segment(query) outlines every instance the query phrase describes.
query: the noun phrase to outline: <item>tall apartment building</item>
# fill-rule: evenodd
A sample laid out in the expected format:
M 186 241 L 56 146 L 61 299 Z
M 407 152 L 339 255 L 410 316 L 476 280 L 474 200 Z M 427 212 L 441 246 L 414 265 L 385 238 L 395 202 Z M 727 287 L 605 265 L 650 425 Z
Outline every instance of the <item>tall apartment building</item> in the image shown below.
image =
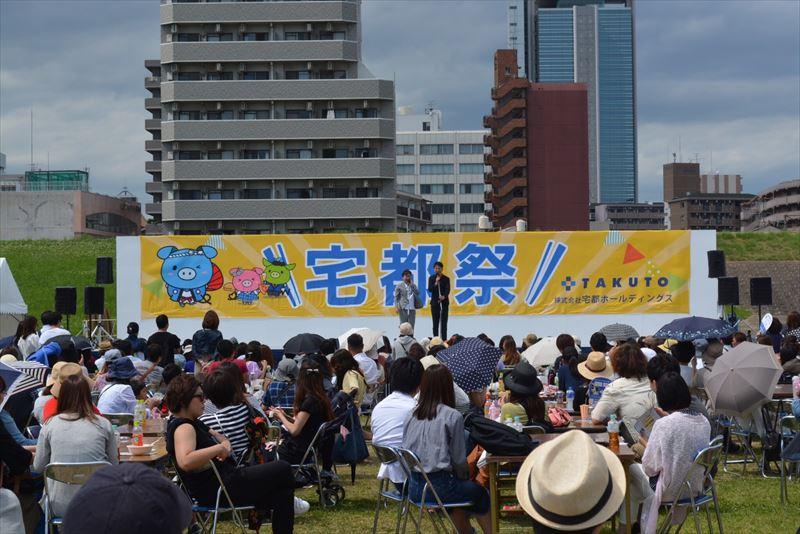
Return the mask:
M 591 230 L 663 230 L 665 226 L 665 205 L 662 201 L 654 203 L 634 203 L 600 204 L 596 205 L 594 219 L 590 224 Z
M 742 193 L 743 189 L 742 184 L 742 176 L 737 174 L 735 175 L 714 173 L 716 174 L 700 174 L 700 191 L 704 193 L 729 193 L 733 194 Z
M 494 104 L 491 116 L 484 116 L 484 126 L 492 130 L 483 140 L 492 151 L 484 159 L 491 167 L 484 180 L 492 187 L 486 194 L 487 202 L 491 203 L 493 224 L 500 228 L 514 227 L 518 219 L 525 219 L 530 230 L 589 230 L 588 140 L 587 127 L 587 93 L 585 84 L 536 84 L 517 76 L 517 53 L 513 50 L 497 50 L 494 59 L 494 86 L 491 91 Z
M 635 41 L 633 0 L 510 0 L 516 12 L 524 12 L 523 27 L 519 33 L 525 37 L 524 54 L 518 54 L 518 61 L 525 64 L 528 79 L 538 83 L 584 83 L 588 92 L 588 117 L 590 202 L 595 203 L 637 202 L 638 195 L 636 88 L 635 73 Z
M 782 230 L 800 231 L 800 178 L 781 182 L 760 192 L 751 200 L 742 205 L 742 221 L 743 231 L 759 231 Z
M 662 168 L 663 184 L 663 199 L 666 202 L 678 197 L 683 197 L 688 193 L 692 192 L 697 193 L 701 192 L 700 183 L 699 163 L 692 163 L 674 162 L 672 163 L 664 164 Z
M 487 206 L 484 201 L 484 155 L 483 137 L 487 132 L 483 130 L 467 131 L 441 130 L 442 115 L 439 110 L 429 109 L 422 115 L 402 114 L 408 108 L 402 108 L 397 118 L 398 130 L 396 138 L 397 168 L 397 190 L 417 194 L 430 201 L 431 219 L 430 232 L 478 231 L 478 218 L 486 212 Z
M 146 211 L 159 218 L 166 232 L 178 234 L 219 233 L 295 233 L 392 231 L 396 230 L 394 82 L 375 78 L 361 62 L 360 0 L 253 2 L 230 2 L 161 0 L 161 59 L 144 63 L 152 74 L 144 83 L 152 93 L 145 106 L 154 114 L 144 125 L 154 136 L 145 146 L 155 159 L 145 164 L 154 179 L 145 189 L 154 196 Z
M 719 194 L 688 192 L 684 196 L 676 197 L 664 203 L 668 206 L 669 228 L 673 230 L 685 229 L 694 230 L 700 230 L 707 229 L 721 231 L 740 231 L 742 227 L 742 205 L 753 198 L 753 194 Z

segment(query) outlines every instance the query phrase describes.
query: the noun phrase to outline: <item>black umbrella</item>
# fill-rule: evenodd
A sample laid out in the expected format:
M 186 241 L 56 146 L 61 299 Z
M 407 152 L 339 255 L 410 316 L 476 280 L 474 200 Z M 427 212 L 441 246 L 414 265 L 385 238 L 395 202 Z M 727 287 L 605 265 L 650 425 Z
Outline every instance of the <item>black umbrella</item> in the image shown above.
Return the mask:
M 293 337 L 286 342 L 283 347 L 285 353 L 296 355 L 297 354 L 306 354 L 318 352 L 325 338 L 317 334 L 309 333 L 302 333 Z
M 723 320 L 692 316 L 675 320 L 664 326 L 655 333 L 653 337 L 667 339 L 674 339 L 680 341 L 691 341 L 697 339 L 722 339 L 735 333 L 738 329 L 728 322 Z
M 450 370 L 456 383 L 466 392 L 477 391 L 489 385 L 492 379 L 502 352 L 499 348 L 491 346 L 478 338 L 467 338 L 448 348 L 437 353 L 436 358 Z

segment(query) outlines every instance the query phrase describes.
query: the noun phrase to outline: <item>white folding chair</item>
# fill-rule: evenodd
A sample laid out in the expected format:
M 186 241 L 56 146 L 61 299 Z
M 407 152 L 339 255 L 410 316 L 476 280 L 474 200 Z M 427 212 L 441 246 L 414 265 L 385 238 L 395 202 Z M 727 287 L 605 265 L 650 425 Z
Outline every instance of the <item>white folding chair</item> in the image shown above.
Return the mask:
M 781 454 L 780 469 L 781 479 L 780 483 L 781 487 L 781 505 L 788 503 L 788 496 L 787 479 L 791 478 L 791 468 L 793 467 L 796 473 L 800 466 L 800 458 L 787 458 L 784 454 L 784 450 L 787 444 L 794 439 L 800 439 L 800 420 L 791 415 L 780 418 L 780 433 L 781 439 L 780 450 Z
M 202 533 L 210 532 L 216 534 L 220 514 L 230 513 L 234 524 L 244 534 L 247 532 L 247 525 L 242 517 L 241 512 L 253 510 L 255 506 L 236 506 L 233 501 L 213 461 L 209 463 L 215 475 L 219 484 L 215 502 L 213 506 L 202 505 L 197 502 L 181 479 L 178 470 L 176 469 L 176 477 L 180 485 L 189 497 L 192 502 L 192 509 L 196 520 L 196 524 L 200 527 Z M 222 501 L 223 497 L 227 505 Z
M 76 463 L 54 462 L 47 465 L 44 470 L 44 514 L 46 522 L 46 532 L 49 534 L 53 525 L 57 526 L 63 523 L 62 517 L 54 515 L 52 508 L 50 491 L 52 491 L 51 482 L 56 482 L 72 486 L 79 486 L 84 484 L 95 472 L 104 467 L 110 465 L 108 462 L 102 461 L 100 462 L 84 462 Z
M 707 447 L 698 452 L 680 487 L 678 494 L 672 502 L 660 503 L 668 508 L 668 512 L 658 530 L 658 534 L 665 534 L 671 531 L 673 518 L 676 510 L 680 508 L 688 508 L 694 519 L 697 534 L 702 534 L 701 522 L 698 511 L 701 507 L 705 508 L 709 534 L 713 532 L 711 516 L 708 506 L 713 503 L 716 516 L 719 534 L 723 534 L 723 528 L 716 489 L 713 477 L 719 462 L 723 447 L 723 436 L 716 436 Z M 693 488 L 691 484 L 691 473 L 698 471 L 694 468 L 699 468 L 703 470 L 701 488 Z M 679 531 L 683 523 L 677 526 Z
M 443 503 L 435 489 L 416 454 L 407 449 L 398 448 L 397 451 L 406 468 L 409 478 L 409 486 L 412 473 L 416 473 L 422 476 L 424 484 L 420 499 L 416 500 L 408 496 L 406 502 L 418 508 L 419 512 L 416 522 L 416 534 L 420 534 L 423 514 L 426 510 L 436 512 L 428 514 L 437 532 L 458 532 L 447 510 L 472 506 L 474 502 L 468 501 L 453 503 Z M 402 530 L 406 531 L 407 520 L 410 510 L 406 509 Z

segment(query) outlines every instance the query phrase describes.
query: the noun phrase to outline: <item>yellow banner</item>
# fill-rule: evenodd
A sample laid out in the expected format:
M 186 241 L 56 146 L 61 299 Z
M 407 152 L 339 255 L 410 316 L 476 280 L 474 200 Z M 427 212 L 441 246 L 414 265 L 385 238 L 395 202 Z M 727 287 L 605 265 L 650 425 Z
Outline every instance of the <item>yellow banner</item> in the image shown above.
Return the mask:
M 450 315 L 509 315 L 612 313 L 687 313 L 689 309 L 690 233 L 686 231 L 526 232 L 391 234 L 339 234 L 200 236 L 163 236 L 141 237 L 142 316 L 151 317 L 163 313 L 177 317 L 200 317 L 211 307 L 224 317 L 333 317 L 393 315 L 395 290 L 405 270 L 411 270 L 423 307 L 418 313 L 429 313 L 428 277 L 434 272 L 434 262 L 442 262 L 451 287 L 449 298 Z

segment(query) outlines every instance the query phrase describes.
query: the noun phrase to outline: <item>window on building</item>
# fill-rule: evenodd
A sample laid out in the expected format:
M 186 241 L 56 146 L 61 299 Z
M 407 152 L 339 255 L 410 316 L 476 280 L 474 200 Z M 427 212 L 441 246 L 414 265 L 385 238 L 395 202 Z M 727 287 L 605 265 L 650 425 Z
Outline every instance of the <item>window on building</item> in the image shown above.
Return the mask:
M 453 175 L 453 164 L 420 164 L 420 175 Z
M 345 148 L 341 148 L 337 149 L 322 149 L 322 157 L 325 158 L 332 158 L 330 159 L 337 158 L 335 159 L 348 158 L 349 156 L 349 150 Z
M 396 184 L 396 189 L 402 192 L 413 194 L 415 193 L 415 185 L 413 184 Z
M 415 151 L 414 150 L 414 144 L 400 144 L 396 146 L 396 155 L 414 155 Z
M 420 155 L 451 155 L 454 153 L 452 144 L 420 144 Z
M 478 225 L 476 224 L 467 224 L 463 223 L 459 225 L 460 227 L 460 231 L 465 232 L 471 232 L 478 231 Z
M 311 32 L 284 32 L 284 39 L 289 41 L 306 40 L 311 40 Z
M 254 189 L 246 189 L 242 191 L 242 197 L 245 199 L 269 199 L 272 197 L 270 188 L 258 188 Z
M 356 108 L 354 114 L 355 118 L 363 119 L 364 118 L 378 118 L 378 112 L 377 108 Z
M 310 159 L 313 157 L 311 149 L 287 149 L 285 153 L 286 155 L 286 159 Z
M 209 190 L 207 199 L 212 200 L 226 200 L 235 199 L 235 190 Z
M 360 147 L 353 150 L 353 157 L 360 158 L 366 158 L 377 157 L 377 153 L 376 149 L 368 148 L 364 147 Z
M 308 80 L 312 79 L 312 75 L 311 71 L 307 70 L 286 70 L 285 73 L 285 79 L 290 80 Z
M 485 210 L 483 203 L 459 203 L 459 212 L 462 214 L 483 214 Z
M 319 33 L 319 40 L 346 40 L 346 31 L 324 31 Z
M 318 79 L 346 79 L 346 70 L 320 70 L 318 73 Z
M 345 187 L 328 187 L 322 189 L 322 198 L 349 198 L 349 188 Z
M 484 165 L 480 163 L 460 163 L 459 166 L 459 174 L 484 174 Z
M 200 33 L 177 33 L 172 41 L 183 42 L 200 42 Z
M 424 121 L 422 124 L 422 131 L 430 131 L 431 127 L 431 123 L 428 121 Z
M 265 41 L 269 40 L 269 34 L 264 32 L 247 32 L 242 34 L 242 41 Z
M 484 150 L 484 146 L 481 144 L 459 144 L 459 154 L 465 155 L 470 154 L 483 154 Z
M 176 76 L 176 81 L 202 81 L 202 74 L 199 72 L 179 72 Z
M 432 204 L 431 209 L 432 214 L 454 214 L 454 204 Z
M 180 190 L 175 193 L 178 200 L 199 200 L 203 199 L 201 190 Z
M 233 80 L 233 72 L 227 72 L 219 71 L 217 72 L 208 72 L 206 75 L 206 81 L 228 81 Z
M 310 199 L 315 198 L 314 191 L 313 189 L 303 188 L 287 188 L 286 193 L 286 199 Z
M 380 192 L 378 188 L 364 187 L 360 187 L 355 190 L 356 194 L 356 198 L 377 198 L 380 196 Z
M 325 119 L 329 119 L 336 118 L 336 119 L 343 118 L 348 118 L 348 109 L 323 109 L 319 117 Z
M 267 149 L 249 149 L 241 151 L 241 159 L 270 159 L 270 151 Z
M 116 213 L 103 212 L 87 215 L 85 218 L 85 228 L 110 233 L 128 235 L 133 235 L 138 233 L 139 228 L 136 223 Z
M 454 194 L 454 184 L 420 184 L 420 194 L 426 195 L 427 194 Z
M 252 81 L 257 80 L 270 80 L 270 75 L 269 71 L 248 71 L 241 73 L 241 80 L 248 80 Z
M 207 152 L 207 160 L 230 160 L 234 159 L 234 150 L 217 150 L 215 151 L 211 151 Z
M 468 184 L 459 184 L 459 192 L 462 194 L 479 194 L 483 193 L 484 189 L 484 184 L 472 184 L 466 183 Z
M 174 159 L 181 160 L 199 160 L 203 159 L 203 155 L 202 151 L 197 150 L 191 151 L 182 150 L 175 153 L 177 157 Z
M 210 111 L 206 113 L 206 120 L 233 120 L 234 116 L 232 110 L 224 110 L 220 111 Z
M 415 164 L 396 164 L 396 173 L 398 176 L 407 175 L 415 175 Z
M 285 115 L 285 119 L 312 119 L 312 112 L 309 110 L 286 110 Z
M 177 113 L 177 120 L 200 120 L 201 116 L 199 111 L 182 111 Z
M 206 42 L 212 42 L 233 41 L 233 33 L 210 33 L 206 35 Z
M 270 110 L 249 110 L 241 112 L 241 118 L 244 120 L 253 120 L 270 119 L 271 114 Z

